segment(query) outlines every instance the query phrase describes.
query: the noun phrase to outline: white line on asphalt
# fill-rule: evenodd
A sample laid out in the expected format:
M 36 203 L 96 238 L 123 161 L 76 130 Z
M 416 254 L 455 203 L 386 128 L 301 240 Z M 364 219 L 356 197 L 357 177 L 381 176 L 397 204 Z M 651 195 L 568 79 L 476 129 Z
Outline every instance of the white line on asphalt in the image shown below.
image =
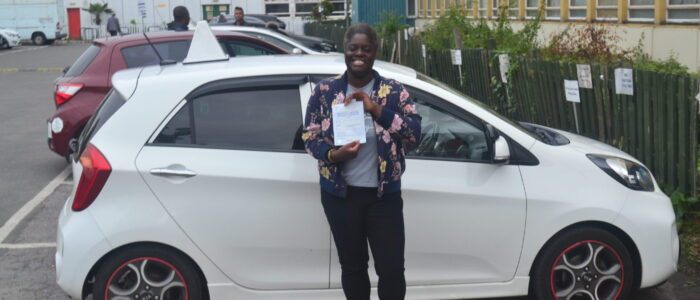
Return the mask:
M 18 53 L 35 50 L 46 48 L 49 46 L 37 46 L 39 47 L 34 47 L 22 49 L 12 50 L 5 52 L 0 52 L 0 56 L 3 55 L 9 54 Z
M 5 239 L 20 222 L 37 206 L 55 190 L 57 186 L 61 184 L 63 180 L 67 177 L 71 170 L 71 167 L 66 167 L 62 172 L 53 179 L 37 194 L 28 202 L 23 206 L 13 215 L 6 222 L 0 229 L 0 243 L 2 243 Z
M 0 249 L 27 249 L 46 248 L 54 248 L 56 247 L 56 243 L 26 243 L 22 244 L 0 244 Z

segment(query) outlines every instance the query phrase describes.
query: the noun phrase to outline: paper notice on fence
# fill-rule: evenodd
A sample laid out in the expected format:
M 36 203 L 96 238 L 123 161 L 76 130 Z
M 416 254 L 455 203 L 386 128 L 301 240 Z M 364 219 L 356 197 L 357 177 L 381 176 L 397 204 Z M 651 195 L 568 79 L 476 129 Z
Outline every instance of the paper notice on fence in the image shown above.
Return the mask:
M 421 46 L 422 50 L 422 54 L 423 58 L 426 58 L 426 47 L 423 43 Z
M 501 77 L 503 83 L 507 83 L 507 74 L 510 67 L 509 62 L 509 58 L 507 54 L 502 54 L 497 57 L 499 57 L 499 61 Z
M 334 137 L 335 146 L 341 146 L 354 141 L 358 140 L 362 143 L 366 143 L 366 138 L 364 112 L 363 102 L 353 101 L 348 105 L 342 104 L 336 104 L 332 106 L 332 113 Z
M 573 102 L 580 103 L 580 100 L 579 85 L 577 80 L 564 80 L 564 84 L 566 96 L 566 100 L 570 102 Z
M 633 70 L 628 68 L 616 68 L 615 71 L 615 80 L 616 94 L 634 95 L 633 86 Z
M 408 29 L 406 29 L 408 28 L 404 29 L 404 39 L 407 40 L 408 40 L 408 34 L 409 36 L 408 31 Z
M 591 69 L 590 65 L 586 64 L 576 64 L 577 72 L 578 84 L 580 88 L 592 89 L 593 87 L 592 80 Z
M 462 65 L 462 61 L 461 50 L 456 50 L 454 49 L 449 51 L 451 51 L 452 64 L 455 65 Z

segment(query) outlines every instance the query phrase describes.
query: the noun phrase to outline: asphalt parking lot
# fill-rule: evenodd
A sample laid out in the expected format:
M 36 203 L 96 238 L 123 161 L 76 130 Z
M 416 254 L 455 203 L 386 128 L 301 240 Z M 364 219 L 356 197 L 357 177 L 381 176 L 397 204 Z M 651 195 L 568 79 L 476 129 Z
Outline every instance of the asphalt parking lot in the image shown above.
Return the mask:
M 0 287 L 0 299 L 68 299 L 55 283 L 53 256 L 55 249 L 56 226 L 58 213 L 71 191 L 72 179 L 66 161 L 49 150 L 46 144 L 46 120 L 55 110 L 52 98 L 53 80 L 61 75 L 60 70 L 71 63 L 87 48 L 88 44 L 58 44 L 49 46 L 23 46 L 8 50 L 0 50 L 0 122 L 0 209 Z M 679 273 L 668 282 L 656 288 L 639 292 L 633 299 L 648 300 L 700 299 L 700 288 L 688 288 L 688 278 Z M 522 300 L 526 298 L 509 298 L 504 300 Z

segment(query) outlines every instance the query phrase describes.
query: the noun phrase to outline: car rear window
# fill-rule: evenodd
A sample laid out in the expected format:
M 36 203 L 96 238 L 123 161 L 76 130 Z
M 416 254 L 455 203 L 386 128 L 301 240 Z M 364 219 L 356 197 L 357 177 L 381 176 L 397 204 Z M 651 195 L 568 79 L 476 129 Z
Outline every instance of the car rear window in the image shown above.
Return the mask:
M 149 43 L 137 46 L 127 47 L 121 50 L 124 59 L 128 68 L 141 67 L 151 65 L 156 65 L 160 63 L 158 57 Z M 188 52 L 192 40 L 180 40 L 178 41 L 174 41 L 154 43 L 154 45 L 158 52 L 164 60 L 172 60 L 178 62 L 180 62 L 184 60 Z
M 94 135 L 104 124 L 126 101 L 124 97 L 118 92 L 112 89 L 107 95 L 98 108 L 96 112 L 88 122 L 79 139 L 79 144 L 78 155 L 74 158 L 78 159 L 88 142 Z
M 83 53 L 69 68 L 65 74 L 66 77 L 73 77 L 81 75 L 84 71 L 91 63 L 99 53 L 101 51 L 102 47 L 93 44 L 86 50 Z

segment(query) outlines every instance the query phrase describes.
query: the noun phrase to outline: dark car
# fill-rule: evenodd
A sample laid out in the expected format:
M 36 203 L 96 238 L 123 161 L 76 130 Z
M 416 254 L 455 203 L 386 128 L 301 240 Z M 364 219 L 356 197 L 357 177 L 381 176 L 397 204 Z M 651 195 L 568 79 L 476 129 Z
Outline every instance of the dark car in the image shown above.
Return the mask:
M 247 14 L 244 16 L 244 20 L 247 24 L 247 26 L 258 27 L 267 27 L 267 22 L 272 22 L 276 24 L 279 29 L 286 30 L 286 24 L 277 17 L 263 14 Z M 216 16 L 209 21 L 209 25 L 233 25 L 235 21 L 234 15 L 225 15 L 226 21 L 224 22 L 220 22 L 219 16 Z
M 54 100 L 57 110 L 48 120 L 48 147 L 58 154 L 67 158 L 73 152 L 74 144 L 86 123 L 112 86 L 110 79 L 115 72 L 125 69 L 159 64 L 160 60 L 143 34 L 96 40 L 55 82 Z M 275 54 L 290 54 L 286 50 L 259 39 L 235 32 L 214 31 L 223 50 L 230 56 L 268 55 Z M 179 32 L 167 31 L 167 32 L 148 33 L 148 37 L 164 60 L 180 62 L 186 57 L 193 35 L 192 31 Z

